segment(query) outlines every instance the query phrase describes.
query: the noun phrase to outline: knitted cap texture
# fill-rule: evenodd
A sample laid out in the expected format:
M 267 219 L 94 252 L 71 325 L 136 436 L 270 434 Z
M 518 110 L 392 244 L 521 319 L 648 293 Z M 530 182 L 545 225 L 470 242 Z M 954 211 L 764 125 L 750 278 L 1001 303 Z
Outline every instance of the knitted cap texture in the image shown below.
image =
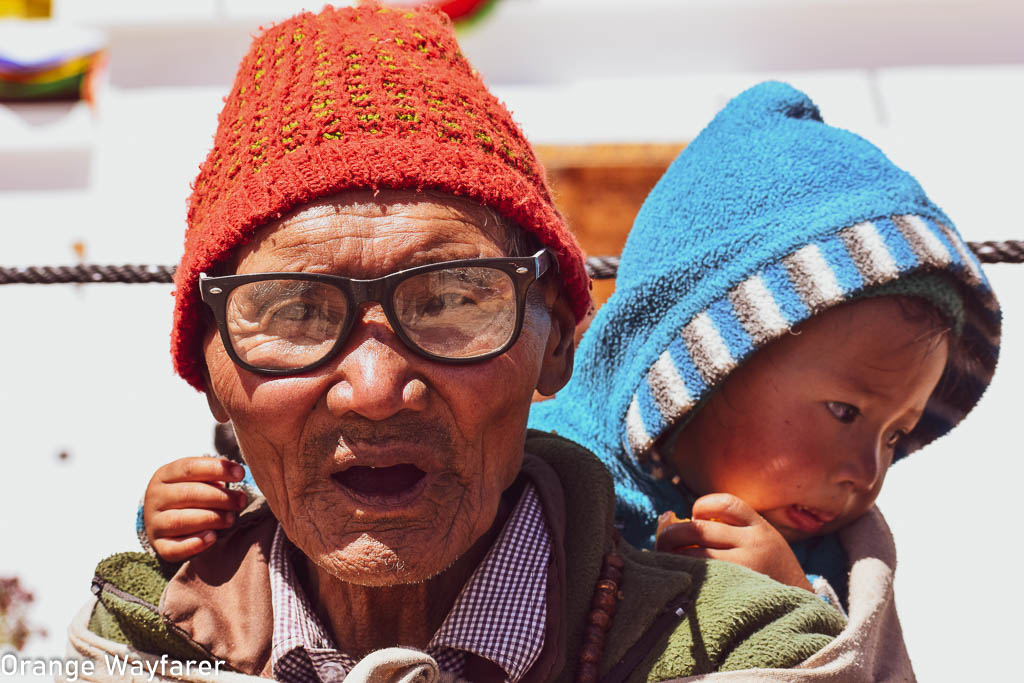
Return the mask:
M 943 273 L 922 272 L 913 274 L 865 289 L 851 296 L 850 301 L 872 298 L 890 296 L 916 297 L 925 300 L 933 306 L 946 318 L 953 334 L 958 337 L 962 332 L 965 321 L 964 298 L 954 281 Z
M 178 269 L 172 352 L 177 372 L 199 390 L 203 388 L 201 341 L 205 324 L 198 292 L 198 274 L 227 259 L 256 229 L 308 203 L 347 189 L 402 189 L 439 191 L 480 202 L 535 236 L 558 256 L 560 277 L 578 321 L 590 307 L 589 282 L 580 248 L 553 204 L 542 169 L 526 139 L 503 105 L 492 95 L 458 48 L 449 18 L 434 9 L 396 10 L 370 2 L 351 7 L 300 14 L 261 33 L 244 59 L 220 116 L 214 143 L 195 182 L 189 204 L 184 256 Z

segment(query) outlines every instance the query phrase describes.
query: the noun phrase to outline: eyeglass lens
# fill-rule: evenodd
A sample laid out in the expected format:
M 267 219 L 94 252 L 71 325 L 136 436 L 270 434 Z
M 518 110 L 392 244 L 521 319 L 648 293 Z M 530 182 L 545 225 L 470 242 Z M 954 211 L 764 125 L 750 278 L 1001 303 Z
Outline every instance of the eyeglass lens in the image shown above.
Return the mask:
M 498 269 L 486 267 L 459 267 L 427 272 L 404 280 L 394 291 L 394 311 L 406 334 L 416 346 L 436 356 L 457 359 L 473 358 L 501 348 L 514 332 L 516 312 L 516 297 L 514 283 L 508 274 Z
M 443 358 L 468 359 L 494 352 L 506 344 L 514 332 L 516 320 L 516 290 L 512 278 L 499 268 L 466 266 L 429 271 L 406 278 L 395 288 L 392 303 L 397 323 L 410 341 L 421 350 Z M 314 281 L 279 279 L 246 283 L 231 291 L 226 308 L 227 327 L 232 346 L 242 361 L 256 368 L 271 370 L 297 369 L 313 364 L 329 354 L 346 324 L 348 305 L 344 292 L 333 285 Z
M 256 368 L 274 370 L 304 367 L 316 362 L 329 353 L 345 325 L 348 309 L 345 295 L 336 287 L 313 281 L 283 279 L 258 281 L 241 285 L 231 292 L 226 309 L 227 327 L 233 348 L 242 361 Z

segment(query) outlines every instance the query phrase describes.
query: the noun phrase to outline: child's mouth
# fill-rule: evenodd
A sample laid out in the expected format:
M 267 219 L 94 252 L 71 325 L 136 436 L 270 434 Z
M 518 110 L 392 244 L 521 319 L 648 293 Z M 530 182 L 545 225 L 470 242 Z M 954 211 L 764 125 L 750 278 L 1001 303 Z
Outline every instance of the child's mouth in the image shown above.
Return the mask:
M 834 516 L 798 504 L 794 504 L 786 508 L 786 514 L 795 529 L 807 533 L 817 533 L 826 524 L 832 520 Z

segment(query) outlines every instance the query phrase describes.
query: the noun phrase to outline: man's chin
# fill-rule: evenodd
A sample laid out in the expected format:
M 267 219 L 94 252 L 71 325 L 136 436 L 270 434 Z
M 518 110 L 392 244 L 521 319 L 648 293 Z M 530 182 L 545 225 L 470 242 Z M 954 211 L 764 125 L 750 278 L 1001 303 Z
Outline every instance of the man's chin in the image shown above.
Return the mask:
M 311 557 L 320 569 L 341 582 L 368 587 L 381 587 L 420 583 L 428 580 L 441 573 L 452 565 L 458 556 L 447 557 L 445 543 L 439 542 L 423 548 L 408 547 L 399 550 L 381 539 L 365 534 L 341 548 L 316 554 Z

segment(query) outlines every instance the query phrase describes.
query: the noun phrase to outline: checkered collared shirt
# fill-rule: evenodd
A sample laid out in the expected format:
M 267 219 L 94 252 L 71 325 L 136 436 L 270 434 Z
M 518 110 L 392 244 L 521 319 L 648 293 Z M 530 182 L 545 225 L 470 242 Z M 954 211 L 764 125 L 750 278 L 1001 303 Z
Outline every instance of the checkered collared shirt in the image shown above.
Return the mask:
M 534 487 L 528 483 L 498 538 L 456 599 L 452 608 L 425 650 L 437 661 L 440 670 L 462 675 L 466 653 L 473 653 L 500 666 L 511 683 L 518 681 L 530 668 L 539 656 L 545 637 L 547 611 L 546 590 L 551 543 L 539 498 Z M 272 638 L 272 669 L 276 680 L 293 683 L 342 681 L 356 663 L 353 658 L 338 650 L 315 613 L 295 575 L 291 560 L 296 550 L 279 525 L 273 541 L 269 563 L 274 624 Z

